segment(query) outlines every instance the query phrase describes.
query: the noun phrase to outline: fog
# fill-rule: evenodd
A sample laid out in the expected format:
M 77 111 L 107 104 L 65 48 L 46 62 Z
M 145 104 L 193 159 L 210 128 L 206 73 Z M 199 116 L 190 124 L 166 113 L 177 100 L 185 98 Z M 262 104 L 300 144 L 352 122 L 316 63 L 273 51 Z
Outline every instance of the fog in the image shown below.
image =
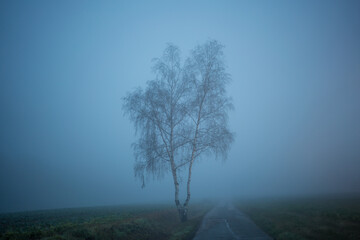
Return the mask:
M 232 79 L 228 87 L 228 95 L 232 97 L 235 109 L 229 113 L 230 128 L 236 135 L 227 160 L 223 162 L 209 156 L 195 163 L 192 180 L 192 201 L 219 198 L 271 197 L 355 193 L 360 193 L 360 5 L 357 1 L 121 1 L 0 1 L 0 212 L 22 211 L 40 209 L 123 204 L 174 202 L 174 188 L 170 173 L 160 180 L 148 179 L 145 189 L 134 176 L 134 157 L 131 145 L 137 138 L 133 125 L 122 110 L 122 98 L 137 87 L 146 87 L 146 81 L 153 79 L 151 59 L 160 56 L 169 42 L 179 46 L 184 60 L 196 45 L 213 38 L 223 44 L 228 72 Z M 184 199 L 185 193 L 182 188 L 180 196 Z

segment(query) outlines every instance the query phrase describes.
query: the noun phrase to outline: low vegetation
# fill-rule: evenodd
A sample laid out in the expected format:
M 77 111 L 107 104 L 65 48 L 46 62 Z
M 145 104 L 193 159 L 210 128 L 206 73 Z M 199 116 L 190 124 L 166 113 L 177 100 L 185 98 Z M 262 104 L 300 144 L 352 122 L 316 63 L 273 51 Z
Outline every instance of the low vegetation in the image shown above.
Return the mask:
M 39 211 L 18 213 L 0 214 L 0 239 L 8 240 L 13 239 L 29 239 L 58 240 L 67 239 L 72 240 L 83 239 L 87 240 L 108 239 L 118 239 L 137 240 L 146 239 L 150 240 L 154 239 L 159 240 L 164 239 L 179 240 L 192 239 L 206 211 L 211 208 L 211 204 L 207 203 L 192 205 L 189 214 L 189 221 L 181 223 L 178 216 L 177 210 L 170 205 L 123 206 L 111 207 L 81 208 Z
M 324 198 L 275 200 L 243 202 L 238 204 L 239 208 L 246 214 L 253 219 L 253 221 L 272 237 L 277 240 L 325 239 L 330 240 L 347 239 L 351 240 L 360 239 L 360 197 L 346 197 L 341 198 L 337 197 Z

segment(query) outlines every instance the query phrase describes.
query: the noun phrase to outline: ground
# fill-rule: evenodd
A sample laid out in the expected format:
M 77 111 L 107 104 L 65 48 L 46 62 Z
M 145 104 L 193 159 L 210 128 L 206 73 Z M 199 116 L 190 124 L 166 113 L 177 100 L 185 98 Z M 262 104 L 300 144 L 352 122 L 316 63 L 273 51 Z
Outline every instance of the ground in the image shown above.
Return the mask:
M 40 239 L 44 240 L 67 239 L 72 240 L 85 239 L 89 240 L 106 239 L 143 239 L 156 240 L 169 239 L 173 240 L 192 239 L 200 226 L 203 216 L 214 206 L 208 202 L 190 205 L 189 221 L 185 223 L 180 222 L 175 205 L 141 205 L 66 209 L 0 214 L 0 239 Z M 277 199 L 242 201 L 235 201 L 233 206 L 252 219 L 263 231 L 275 240 L 328 239 L 326 240 L 345 239 L 351 240 L 360 239 L 360 197 L 337 197 Z M 236 232 L 239 228 L 234 227 L 236 222 L 231 219 L 242 218 L 237 215 L 233 218 L 234 208 L 227 207 L 226 216 L 230 216 L 229 221 L 219 223 L 223 225 L 227 223 L 237 236 L 241 236 L 241 232 Z
M 279 240 L 325 239 L 330 240 L 346 239 L 351 240 L 360 239 L 360 197 L 344 197 L 335 196 L 331 197 L 307 198 L 288 199 L 256 200 L 242 202 L 238 202 L 237 207 L 246 214 L 263 230 L 273 238 Z
M 181 224 L 175 207 L 171 205 L 146 205 L 82 208 L 51 210 L 3 214 L 0 215 L 0 239 L 40 239 L 44 240 L 67 239 L 71 240 L 84 239 L 88 240 L 107 239 L 116 239 L 139 240 L 144 239 L 153 240 L 170 239 L 174 240 L 187 239 L 192 239 L 200 223 L 203 216 L 211 207 L 211 203 L 191 204 L 189 211 L 189 221 Z

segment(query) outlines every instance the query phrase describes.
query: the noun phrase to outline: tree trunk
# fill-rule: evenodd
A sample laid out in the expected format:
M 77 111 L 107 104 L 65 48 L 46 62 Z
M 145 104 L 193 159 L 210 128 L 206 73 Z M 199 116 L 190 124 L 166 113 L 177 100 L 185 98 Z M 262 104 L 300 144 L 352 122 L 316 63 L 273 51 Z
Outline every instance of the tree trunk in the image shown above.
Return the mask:
M 177 208 L 181 222 L 183 222 L 187 221 L 187 207 L 185 207 L 180 204 L 179 197 L 179 184 L 178 180 L 177 175 L 175 164 L 173 160 L 173 158 L 171 158 L 171 167 L 173 178 L 175 190 L 175 204 Z
M 187 206 L 188 200 L 187 198 L 186 205 L 184 203 L 184 206 L 181 205 L 179 199 L 179 185 L 177 177 L 176 169 L 173 161 L 171 163 L 172 169 L 172 173 L 174 182 L 175 190 L 175 204 L 177 208 L 181 222 L 186 222 L 187 220 L 188 207 Z
M 187 221 L 187 217 L 188 209 L 187 207 L 180 206 L 178 209 L 178 211 L 181 222 L 185 222 Z

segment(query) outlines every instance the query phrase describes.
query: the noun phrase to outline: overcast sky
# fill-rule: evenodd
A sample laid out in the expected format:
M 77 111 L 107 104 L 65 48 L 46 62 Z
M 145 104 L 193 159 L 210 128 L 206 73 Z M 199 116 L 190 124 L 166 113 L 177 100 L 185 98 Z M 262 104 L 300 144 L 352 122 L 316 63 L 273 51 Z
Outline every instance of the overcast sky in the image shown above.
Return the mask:
M 228 93 L 233 99 L 235 110 L 229 113 L 230 129 L 237 134 L 226 163 L 211 158 L 203 159 L 195 165 L 193 172 L 192 199 L 215 197 L 297 196 L 301 195 L 360 192 L 360 1 L 322 1 L 0 1 L 0 212 L 53 208 L 132 203 L 173 201 L 174 191 L 171 176 L 167 176 L 161 181 L 149 181 L 145 189 L 141 189 L 141 183 L 135 179 L 133 171 L 134 159 L 131 144 L 137 139 L 131 122 L 123 115 L 121 98 L 137 87 L 145 87 L 147 81 L 154 78 L 151 71 L 151 59 L 160 55 L 169 41 L 180 47 L 184 60 L 192 48 L 212 38 L 225 45 L 225 58 L 232 81 L 228 87 Z

